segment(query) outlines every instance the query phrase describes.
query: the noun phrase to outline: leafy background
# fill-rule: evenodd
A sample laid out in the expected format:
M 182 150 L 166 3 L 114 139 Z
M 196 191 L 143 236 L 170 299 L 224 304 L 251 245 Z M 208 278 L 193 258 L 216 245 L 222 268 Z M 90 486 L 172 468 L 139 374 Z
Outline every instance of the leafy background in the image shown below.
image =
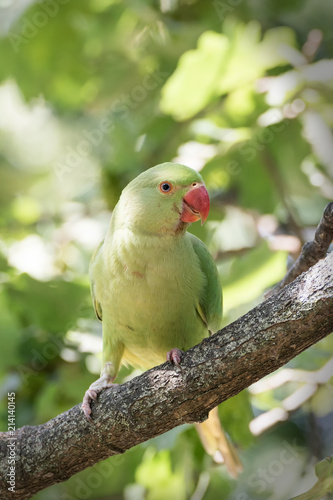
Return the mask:
M 213 201 L 210 218 L 203 228 L 195 224 L 190 229 L 206 242 L 217 261 L 224 293 L 224 322 L 230 322 L 262 300 L 264 291 L 284 276 L 288 263 L 297 256 L 301 244 L 312 236 L 326 203 L 333 198 L 332 90 L 333 74 L 332 4 L 324 0 L 286 1 L 230 0 L 208 2 L 204 0 L 45 0 L 8 0 L 0 3 L 0 231 L 0 360 L 1 430 L 7 430 L 7 392 L 16 391 L 16 426 L 40 424 L 80 402 L 87 386 L 96 379 L 100 368 L 101 327 L 93 314 L 87 273 L 90 256 L 107 229 L 110 215 L 123 187 L 140 172 L 156 164 L 174 159 L 201 171 Z M 236 500 L 283 499 L 301 494 L 316 483 L 314 464 L 333 451 L 333 434 L 332 337 L 328 337 L 289 363 L 286 367 L 221 405 L 221 420 L 240 452 L 245 470 L 238 480 L 233 480 L 203 452 L 193 427 L 184 426 L 93 467 L 36 495 L 35 499 L 191 500 L 232 499 Z M 333 485 L 321 488 L 307 498 L 322 498 Z M 332 472 L 325 461 L 322 477 Z M 132 375 L 124 369 L 120 381 Z

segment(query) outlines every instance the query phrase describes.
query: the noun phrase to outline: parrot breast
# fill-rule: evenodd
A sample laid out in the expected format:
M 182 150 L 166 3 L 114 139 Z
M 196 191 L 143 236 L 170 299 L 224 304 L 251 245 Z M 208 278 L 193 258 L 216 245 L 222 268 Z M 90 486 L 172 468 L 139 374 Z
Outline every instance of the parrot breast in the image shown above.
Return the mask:
M 207 328 L 197 312 L 199 301 L 205 282 L 204 276 L 188 235 L 153 237 L 135 233 L 124 227 L 115 232 L 108 244 L 104 245 L 103 288 L 96 283 L 96 293 L 101 303 L 103 312 L 103 320 L 110 324 L 110 334 L 124 345 L 123 361 L 133 366 L 146 369 L 165 361 L 166 352 L 175 347 L 186 351 L 209 334 Z

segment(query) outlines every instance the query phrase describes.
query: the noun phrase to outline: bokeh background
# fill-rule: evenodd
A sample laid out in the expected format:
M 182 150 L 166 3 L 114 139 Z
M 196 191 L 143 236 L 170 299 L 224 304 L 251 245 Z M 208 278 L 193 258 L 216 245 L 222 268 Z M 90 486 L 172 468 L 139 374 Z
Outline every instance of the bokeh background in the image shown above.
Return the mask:
M 88 385 L 97 378 L 100 369 L 101 325 L 94 317 L 87 274 L 90 256 L 107 230 L 111 212 L 123 187 L 142 171 L 158 163 L 175 160 L 201 171 L 211 196 L 212 208 L 206 225 L 193 224 L 191 230 L 205 241 L 217 262 L 224 293 L 224 321 L 226 325 L 261 301 L 264 291 L 284 276 L 288 263 L 297 256 L 303 242 L 311 238 L 327 202 L 333 199 L 333 39 L 332 30 L 333 4 L 324 0 L 227 0 L 223 1 L 189 0 L 2 0 L 0 4 L 0 343 L 0 430 L 7 429 L 7 392 L 16 392 L 16 426 L 41 424 L 80 402 Z M 286 499 L 306 491 L 315 483 L 314 464 L 333 451 L 333 402 L 332 369 L 333 341 L 332 335 L 303 353 L 284 368 L 221 405 L 222 422 L 240 452 L 246 470 L 237 481 L 229 478 L 222 465 L 217 465 L 204 453 L 193 427 L 184 426 L 93 467 L 34 496 L 38 500 L 95 499 L 130 500 L 225 500 Z M 122 370 L 120 381 L 134 375 L 128 370 Z

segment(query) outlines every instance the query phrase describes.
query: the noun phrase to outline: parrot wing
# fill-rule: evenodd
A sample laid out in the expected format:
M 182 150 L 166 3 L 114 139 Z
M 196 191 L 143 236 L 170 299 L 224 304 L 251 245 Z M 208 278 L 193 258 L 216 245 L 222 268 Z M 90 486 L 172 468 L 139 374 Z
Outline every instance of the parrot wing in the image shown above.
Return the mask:
M 90 274 L 91 292 L 95 313 L 96 315 L 99 320 L 102 321 L 102 307 L 100 303 L 97 299 L 95 289 L 95 285 L 94 276 L 93 278 L 95 264 L 99 257 L 103 247 L 104 241 L 104 239 L 99 245 L 95 251 L 91 259 L 90 266 L 90 270 L 89 268 Z
M 200 266 L 206 280 L 205 287 L 197 305 L 197 312 L 211 333 L 215 333 L 221 326 L 222 316 L 222 291 L 219 277 L 216 265 L 206 246 L 204 245 L 202 241 L 192 234 L 188 233 L 194 250 L 199 260 Z
M 222 290 L 216 265 L 207 248 L 199 239 L 188 232 L 195 252 L 199 260 L 201 269 L 206 279 L 206 283 L 197 307 L 197 312 L 207 326 L 210 333 L 216 332 L 221 327 L 222 315 Z M 212 456 L 216 462 L 224 462 L 228 471 L 232 477 L 236 478 L 242 470 L 242 464 L 234 447 L 226 435 L 221 425 L 217 407 L 210 411 L 207 421 L 195 425 L 206 452 Z

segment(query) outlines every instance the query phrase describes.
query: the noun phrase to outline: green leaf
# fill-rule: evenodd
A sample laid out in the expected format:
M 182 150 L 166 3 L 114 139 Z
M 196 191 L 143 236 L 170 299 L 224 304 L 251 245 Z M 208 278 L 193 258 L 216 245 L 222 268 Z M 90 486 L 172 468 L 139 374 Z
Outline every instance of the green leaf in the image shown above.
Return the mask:
M 176 70 L 164 86 L 162 90 L 162 97 L 160 105 L 163 112 L 172 114 L 178 120 L 184 120 L 196 114 L 208 104 L 215 95 L 216 88 L 223 68 L 225 66 L 229 47 L 229 41 L 227 37 L 223 35 L 209 31 L 202 34 L 198 41 L 198 48 L 187 52 L 180 58 L 178 66 Z
M 245 85 L 264 75 L 267 70 L 287 62 L 284 51 L 287 46 L 293 46 L 295 42 L 295 37 L 293 31 L 284 27 L 271 29 L 266 32 L 263 39 L 261 41 L 261 29 L 260 24 L 256 21 L 252 21 L 245 25 L 242 23 L 238 23 L 229 28 L 231 35 L 231 56 L 225 72 L 221 77 L 219 88 L 219 92 L 223 94 Z
M 248 447 L 254 442 L 254 438 L 249 428 L 249 424 L 253 418 L 253 412 L 248 391 L 242 391 L 237 395 L 229 399 L 220 405 L 219 406 L 219 412 L 221 420 L 227 433 L 231 436 L 232 440 L 242 447 Z
M 319 500 L 323 499 L 326 494 L 333 492 L 333 456 L 329 456 L 324 459 L 316 464 L 315 468 L 315 472 L 318 479 L 317 483 L 308 491 L 296 497 L 294 497 L 290 500 Z
M 142 462 L 136 471 L 136 479 L 138 483 L 144 486 L 148 491 L 146 496 L 147 500 L 167 500 L 171 498 L 176 498 L 180 500 L 185 499 L 185 486 L 182 473 L 180 470 L 174 471 L 172 470 L 170 453 L 169 450 L 163 450 L 158 452 L 157 453 L 153 447 L 149 447 L 145 453 Z
M 78 318 L 82 313 L 87 311 L 86 305 L 90 302 L 90 295 L 88 286 L 73 282 L 69 282 L 60 280 L 54 280 L 46 282 L 38 281 L 26 274 L 21 274 L 8 285 L 8 295 L 24 324 L 32 324 L 37 325 L 49 332 L 56 333 L 60 332 L 64 335 L 69 329 L 75 325 Z
M 226 315 L 233 308 L 238 307 L 242 304 L 252 302 L 265 290 L 281 279 L 284 275 L 286 270 L 286 257 L 284 252 L 278 252 L 274 253 L 269 250 L 265 243 L 242 257 L 235 259 L 227 276 L 225 275 L 222 265 L 219 269 L 222 280 L 224 311 Z
M 6 373 L 7 370 L 16 366 L 19 361 L 19 348 L 22 341 L 22 336 L 18 319 L 15 314 L 11 306 L 7 296 L 4 291 L 0 289 L 0 332 L 6 337 L 6 341 L 1 343 L 0 356 L 0 373 Z
M 294 45 L 295 39 L 293 31 L 287 28 L 276 28 L 268 31 L 261 41 L 261 28 L 258 22 L 252 21 L 246 25 L 240 22 L 231 22 L 232 26 L 225 22 L 225 30 L 229 36 L 208 31 L 202 34 L 199 39 L 197 49 L 185 52 L 179 60 L 178 66 L 163 88 L 160 105 L 163 112 L 173 115 L 176 120 L 185 120 L 195 115 L 211 102 L 213 98 L 239 88 L 264 75 L 266 70 L 287 62 L 283 49 L 287 45 Z

